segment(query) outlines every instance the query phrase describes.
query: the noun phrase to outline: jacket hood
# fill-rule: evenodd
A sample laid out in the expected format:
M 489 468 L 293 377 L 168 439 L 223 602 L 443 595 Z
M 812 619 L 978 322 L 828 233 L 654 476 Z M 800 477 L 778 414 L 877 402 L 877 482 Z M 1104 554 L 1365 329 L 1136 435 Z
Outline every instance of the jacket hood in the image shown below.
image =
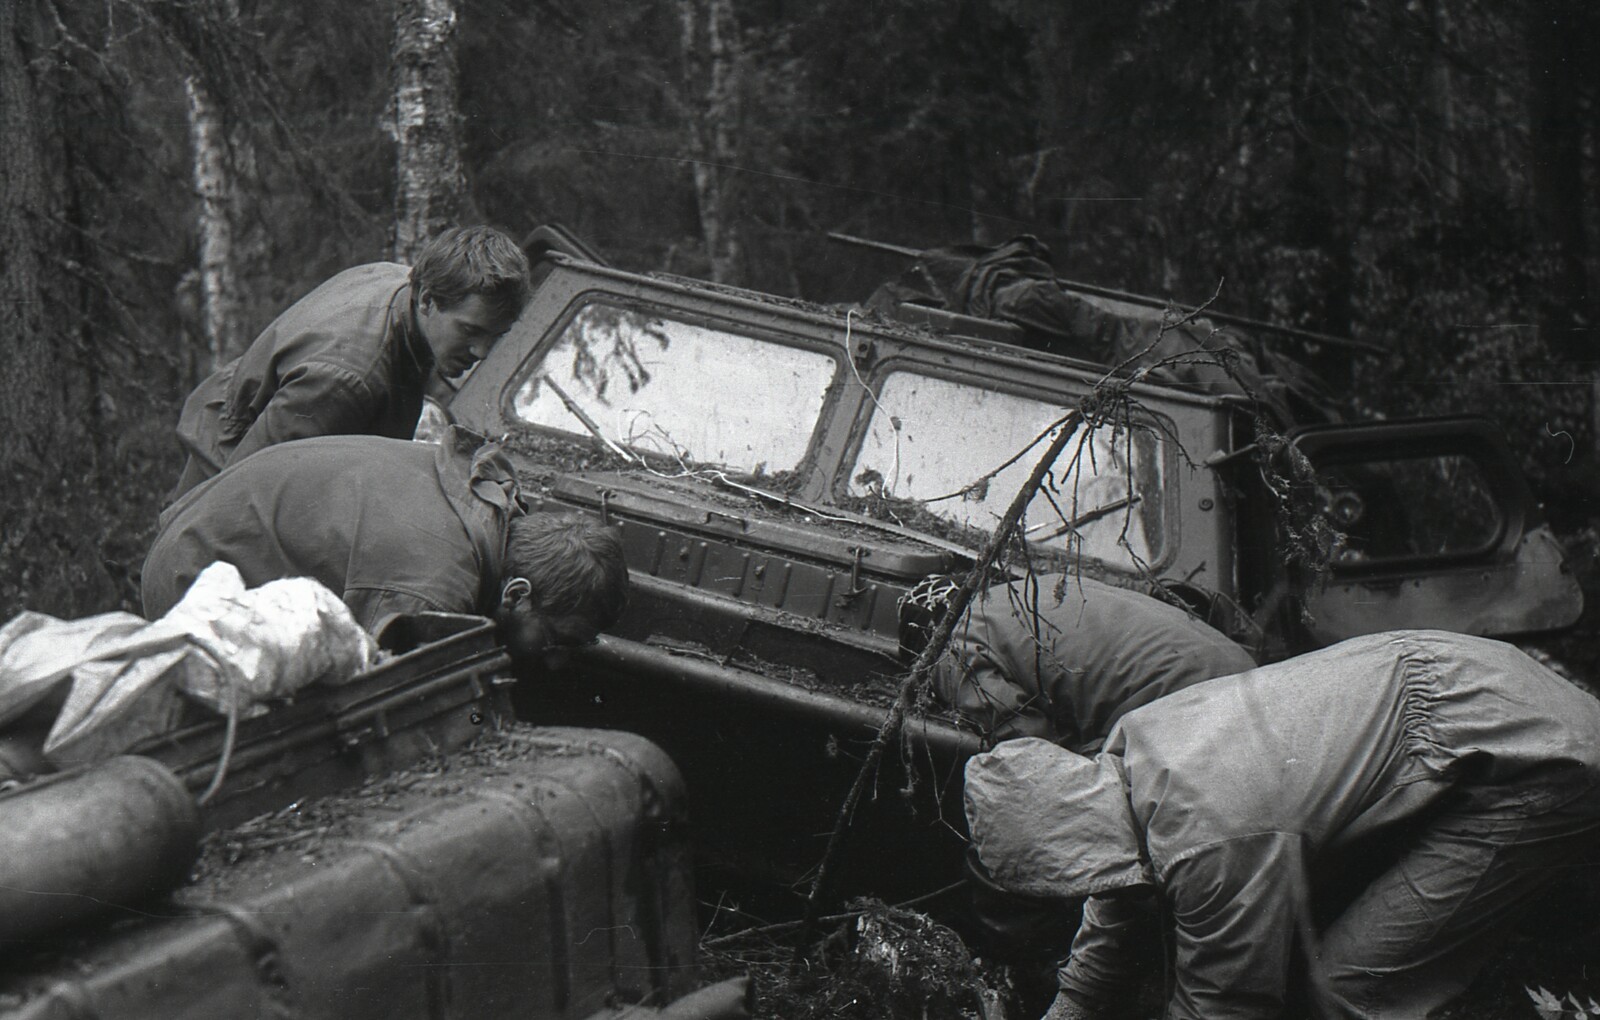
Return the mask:
M 1012 892 L 1042 898 L 1075 898 L 1154 882 L 1140 849 L 1141 842 L 1118 760 L 1108 754 L 1088 759 L 1040 738 L 1022 738 L 1003 742 L 992 751 L 970 758 L 965 770 L 965 810 L 974 851 L 997 884 Z

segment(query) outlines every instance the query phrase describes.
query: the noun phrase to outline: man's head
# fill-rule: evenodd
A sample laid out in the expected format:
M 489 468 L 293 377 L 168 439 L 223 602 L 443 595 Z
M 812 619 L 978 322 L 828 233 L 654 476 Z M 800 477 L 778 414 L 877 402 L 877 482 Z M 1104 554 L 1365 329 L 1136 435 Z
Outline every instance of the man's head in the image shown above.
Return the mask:
M 491 344 L 514 323 L 531 291 L 529 262 L 520 248 L 506 235 L 490 227 L 476 226 L 449 229 L 428 242 L 415 261 L 410 278 L 416 304 L 418 324 L 443 374 L 452 377 L 483 358 Z
M 960 580 L 952 575 L 933 575 L 920 580 L 898 602 L 898 633 L 900 654 L 908 661 L 916 659 L 925 649 L 952 599 L 960 587 Z
M 965 766 L 964 797 L 969 834 L 974 853 L 995 883 L 1010 893 L 1039 898 L 1068 899 L 1153 883 L 1117 760 L 1103 755 L 1090 760 L 1044 739 L 1028 737 L 1004 740 L 989 751 L 971 757 Z
M 628 575 L 620 538 L 616 531 L 574 514 L 536 513 L 511 520 L 501 600 L 497 616 L 506 645 L 514 655 L 523 658 L 544 657 L 546 665 L 557 666 L 561 649 L 592 644 L 601 631 L 618 621 L 627 601 Z

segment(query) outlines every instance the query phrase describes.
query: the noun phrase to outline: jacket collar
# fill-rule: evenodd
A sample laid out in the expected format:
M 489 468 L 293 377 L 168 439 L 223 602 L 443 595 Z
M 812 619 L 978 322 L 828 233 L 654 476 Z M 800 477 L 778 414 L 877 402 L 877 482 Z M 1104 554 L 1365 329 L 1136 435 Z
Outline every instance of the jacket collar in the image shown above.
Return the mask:
M 391 297 L 387 315 L 391 332 L 395 337 L 399 350 L 415 364 L 421 377 L 425 378 L 434 366 L 435 360 L 432 349 L 423 335 L 417 319 L 416 293 L 408 281 L 398 288 Z
M 1044 898 L 1075 898 L 1154 882 L 1150 868 L 1141 852 L 1138 823 L 1133 815 L 1119 758 L 1110 754 L 1088 759 L 1037 737 L 1009 740 L 967 762 L 965 773 L 965 806 L 971 840 L 981 862 L 1001 887 L 1017 893 Z
M 501 445 L 457 424 L 447 427 L 437 447 L 435 464 L 442 490 L 471 538 L 479 568 L 480 583 L 478 606 L 491 611 L 498 600 L 499 586 L 503 575 L 506 539 L 511 519 L 526 513 L 513 465 Z

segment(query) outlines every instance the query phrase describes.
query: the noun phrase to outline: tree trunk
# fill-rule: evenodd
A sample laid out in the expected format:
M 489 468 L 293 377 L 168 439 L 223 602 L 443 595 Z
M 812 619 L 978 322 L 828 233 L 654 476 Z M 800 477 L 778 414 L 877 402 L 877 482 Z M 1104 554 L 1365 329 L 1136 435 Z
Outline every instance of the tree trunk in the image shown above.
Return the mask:
M 1452 75 L 1447 53 L 1449 43 L 1450 23 L 1442 0 L 1426 0 L 1425 12 L 1431 36 L 1429 59 L 1428 88 L 1432 122 L 1427 127 L 1438 195 L 1447 206 L 1453 207 L 1460 200 L 1460 175 L 1456 135 L 1456 104 Z
M 686 90 L 689 94 L 689 117 L 694 183 L 701 233 L 713 281 L 730 283 L 735 275 L 740 248 L 729 169 L 736 163 L 739 114 L 738 100 L 740 55 L 737 45 L 737 27 L 731 0 L 679 0 Z
M 1295 128 L 1289 196 L 1288 239 L 1309 257 L 1312 270 L 1300 285 L 1297 303 L 1311 313 L 1307 325 L 1316 330 L 1342 336 L 1351 333 L 1354 262 L 1348 177 L 1351 147 L 1349 125 L 1335 98 L 1342 73 L 1337 63 L 1342 47 L 1350 45 L 1340 19 L 1340 0 L 1302 0 L 1294 7 L 1295 57 L 1293 115 Z M 1316 366 L 1338 384 L 1347 383 L 1348 359 L 1330 359 L 1333 364 Z
M 394 87 L 392 132 L 397 144 L 394 258 L 409 263 L 429 238 L 462 219 L 468 205 L 465 178 L 461 160 L 461 131 L 457 84 L 455 0 L 397 0 L 392 56 Z
M 47 250 L 51 197 L 45 165 L 41 115 L 28 69 L 32 31 L 32 5 L 10 0 L 0 0 L 0 129 L 6 142 L 0 145 L 0 354 L 4 359 L 4 371 L 0 373 L 0 479 L 11 494 L 21 496 L 22 471 L 40 468 L 62 424 L 63 409 L 60 399 L 59 338 L 50 333 L 44 310 L 45 299 L 41 252 Z
M 1530 164 L 1537 235 L 1555 267 L 1548 298 L 1541 312 L 1541 325 L 1554 354 L 1576 360 L 1594 358 L 1596 346 L 1585 264 L 1588 252 L 1583 179 L 1583 129 L 1586 122 L 1580 96 L 1583 47 L 1579 6 L 1584 0 L 1530 0 L 1525 8 L 1529 83 Z
M 1053 180 L 1050 174 L 1052 163 L 1063 162 L 1068 149 L 1068 93 L 1066 84 L 1071 66 L 1069 41 L 1066 24 L 1070 16 L 1063 5 L 1042 4 L 1028 10 L 1027 19 L 1030 41 L 1028 56 L 1030 75 L 1039 98 L 1037 124 L 1040 147 L 1033 153 L 1033 170 L 1023 187 L 1024 211 L 1030 220 L 1050 220 L 1051 227 L 1064 233 L 1071 233 L 1071 217 L 1078 204 L 1073 202 L 1052 203 L 1049 209 L 1040 209 L 1039 197 L 1045 181 Z
M 185 78 L 193 163 L 192 172 L 200 205 L 198 217 L 200 266 L 201 320 L 212 371 L 231 360 L 243 350 L 243 311 L 234 250 L 234 229 L 235 183 L 229 157 L 223 116 L 207 87 L 197 74 Z
M 229 124 L 227 132 L 231 193 L 227 208 L 232 235 L 232 264 L 236 289 L 233 303 L 236 315 L 231 342 L 238 345 L 228 352 L 229 359 L 240 354 L 254 337 L 254 332 L 282 310 L 269 294 L 271 280 L 269 230 L 260 210 L 265 196 L 261 179 L 257 152 L 249 125 L 236 122 Z

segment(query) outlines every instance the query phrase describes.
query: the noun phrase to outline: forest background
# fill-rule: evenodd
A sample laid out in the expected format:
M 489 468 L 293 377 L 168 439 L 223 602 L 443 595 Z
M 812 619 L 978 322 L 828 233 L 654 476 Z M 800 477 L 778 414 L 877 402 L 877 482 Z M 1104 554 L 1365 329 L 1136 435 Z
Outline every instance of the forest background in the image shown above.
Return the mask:
M 1596 100 L 1600 90 L 1600 7 L 1577 0 L 1288 0 L 1076 2 L 1069 0 L 585 0 L 359 0 L 329 5 L 296 0 L 0 0 L 0 620 L 28 608 L 68 617 L 137 605 L 137 571 L 180 459 L 171 430 L 188 389 L 299 296 L 347 265 L 405 255 L 444 222 L 491 222 L 519 238 L 542 223 L 561 222 L 620 267 L 678 272 L 820 301 L 862 300 L 903 262 L 827 241 L 830 230 L 916 247 L 1034 234 L 1049 244 L 1062 277 L 1191 303 L 1383 345 L 1384 357 L 1335 360 L 1333 368 L 1371 414 L 1483 413 L 1501 422 L 1578 563 L 1592 573 L 1600 492 L 1596 401 Z

